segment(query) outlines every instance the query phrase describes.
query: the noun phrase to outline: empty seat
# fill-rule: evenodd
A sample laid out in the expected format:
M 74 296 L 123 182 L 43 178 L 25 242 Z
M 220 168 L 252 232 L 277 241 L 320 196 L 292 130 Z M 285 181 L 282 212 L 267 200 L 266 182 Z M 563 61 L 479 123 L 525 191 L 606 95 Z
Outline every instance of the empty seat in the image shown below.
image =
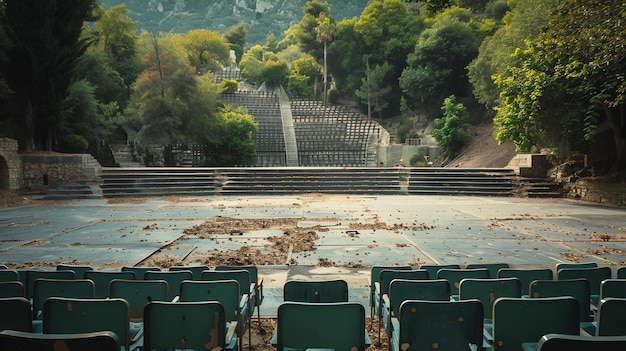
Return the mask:
M 0 298 L 0 312 L 0 331 L 6 329 L 29 332 L 33 331 L 31 306 L 29 301 L 23 297 L 10 297 L 6 298 Z
M 285 282 L 283 289 L 283 297 L 284 301 L 317 303 L 340 302 L 348 302 L 348 285 L 345 280 L 337 279 L 335 280 L 320 280 L 314 281 L 292 280 Z
M 109 296 L 109 285 L 111 281 L 115 279 L 130 280 L 135 280 L 136 278 L 135 273 L 131 271 L 107 271 L 94 270 L 85 272 L 85 278 L 93 281 L 95 286 L 95 292 L 94 297 L 99 298 L 105 298 Z
M 39 351 L 74 350 L 105 351 L 120 351 L 120 346 L 119 339 L 115 333 L 108 331 L 104 331 L 91 333 L 69 334 L 46 334 L 16 331 L 12 330 L 5 330 L 0 332 L 0 350 L 41 350 Z
M 130 271 L 135 273 L 135 279 L 141 280 L 145 279 L 145 272 L 150 271 L 161 271 L 161 268 L 157 267 L 141 267 L 129 266 L 125 266 L 123 267 L 122 267 L 121 271 Z
M 84 279 L 84 275 L 87 271 L 92 270 L 94 269 L 90 266 L 86 265 L 76 265 L 64 264 L 60 264 L 55 268 L 58 270 L 69 270 L 74 272 L 75 274 L 75 278 L 78 279 Z
M 498 278 L 516 278 L 520 280 L 521 284 L 522 292 L 522 296 L 528 296 L 531 283 L 536 280 L 553 280 L 553 273 L 552 269 L 546 268 L 533 268 L 525 269 L 503 268 L 498 271 Z
M 592 336 L 594 337 L 576 335 L 554 334 L 546 334 L 540 339 L 537 346 L 537 351 L 584 351 L 617 350 L 626 350 L 626 336 Z
M 433 301 L 407 300 L 401 304 L 397 320 L 392 318 L 392 329 L 389 349 L 393 351 L 410 351 L 439 349 L 444 350 L 471 350 L 470 345 L 474 345 L 474 349 L 482 347 L 483 341 L 482 331 L 483 327 L 483 308 L 479 300 L 449 301 Z

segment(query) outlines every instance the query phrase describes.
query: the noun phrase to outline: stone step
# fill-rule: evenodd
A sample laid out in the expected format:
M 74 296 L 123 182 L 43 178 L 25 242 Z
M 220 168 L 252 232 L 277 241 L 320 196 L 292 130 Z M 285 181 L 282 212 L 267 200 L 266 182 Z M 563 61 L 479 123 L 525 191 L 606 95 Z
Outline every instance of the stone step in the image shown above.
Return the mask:
M 54 188 L 48 189 L 47 193 L 44 197 L 45 200 L 63 200 L 86 199 L 101 199 L 103 195 L 102 189 L 98 186 L 83 184 L 76 184 L 74 185 L 64 185 L 58 186 Z

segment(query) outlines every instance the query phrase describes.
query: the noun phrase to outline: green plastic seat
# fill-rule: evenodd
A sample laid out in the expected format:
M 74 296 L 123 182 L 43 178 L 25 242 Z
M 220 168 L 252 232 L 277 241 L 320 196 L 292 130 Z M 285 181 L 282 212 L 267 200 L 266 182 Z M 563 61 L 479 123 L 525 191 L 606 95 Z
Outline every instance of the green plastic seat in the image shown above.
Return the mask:
M 490 279 L 490 274 L 488 268 L 477 268 L 475 269 L 441 269 L 437 271 L 437 279 L 445 279 L 449 281 L 450 285 L 451 293 L 451 297 L 458 300 L 459 288 L 461 280 L 469 278 L 482 279 Z
M 483 339 L 482 333 L 483 327 L 483 307 L 479 300 L 449 301 L 436 301 L 408 300 L 401 303 L 398 318 L 392 320 L 393 329 L 389 343 L 391 351 L 444 350 L 471 350 L 470 345 L 474 345 L 478 348 L 482 347 Z
M 146 279 L 145 278 L 145 273 L 149 271 L 161 271 L 161 267 L 143 267 L 129 266 L 125 266 L 120 270 L 123 272 L 130 271 L 135 273 L 135 279 L 140 280 Z
M 258 274 L 258 267 L 253 265 L 243 266 L 228 266 L 222 265 L 215 268 L 216 271 L 221 271 L 238 270 L 243 269 L 249 272 L 250 276 L 250 280 L 252 285 L 251 289 L 254 291 L 254 298 L 252 308 L 256 307 L 257 311 L 257 318 L 259 330 L 261 330 L 261 324 L 260 307 L 264 298 L 263 285 L 264 278 Z M 253 310 L 251 316 L 254 312 Z
M 33 319 L 42 319 L 41 313 L 44 303 L 48 298 L 53 297 L 89 298 L 94 298 L 95 287 L 93 281 L 86 279 L 68 280 L 46 279 L 37 279 L 34 283 L 34 289 L 32 303 L 33 315 Z
M 43 311 L 43 333 L 63 334 L 96 332 L 105 330 L 114 332 L 119 338 L 121 344 L 125 350 L 130 350 L 132 344 L 136 343 L 142 335 L 142 330 L 138 329 L 130 330 L 129 308 L 128 304 L 125 300 L 117 298 L 93 299 L 82 299 L 51 297 L 44 302 Z
M 393 279 L 389 285 L 389 293 L 383 299 L 381 304 L 382 316 L 382 323 L 379 323 L 379 338 L 380 340 L 381 327 L 384 327 L 388 338 L 391 337 L 391 320 L 397 317 L 400 306 L 404 301 L 409 300 L 442 301 L 450 301 L 450 285 L 448 281 L 444 279 L 438 280 L 417 280 Z
M 626 279 L 607 279 L 601 282 L 600 291 L 600 299 L 603 299 L 611 297 L 620 298 L 626 298 Z
M 490 274 L 490 278 L 497 278 L 497 274 L 500 269 L 506 268 L 510 268 L 510 265 L 507 263 L 470 263 L 465 266 L 466 269 L 473 269 L 484 268 L 488 269 Z
M 120 298 L 126 300 L 129 305 L 129 315 L 131 323 L 139 323 L 143 322 L 143 313 L 145 305 L 154 301 L 167 301 L 168 293 L 168 285 L 166 281 L 160 280 L 129 280 L 115 279 L 110 282 L 109 289 L 109 298 Z
M 94 269 L 90 266 L 86 265 L 78 265 L 62 264 L 58 264 L 56 268 L 57 271 L 68 270 L 73 271 L 75 274 L 75 278 L 78 279 L 84 279 L 84 273 Z
M 235 350 L 237 346 L 237 338 L 232 337 L 232 333 L 229 335 L 226 325 L 224 306 L 214 300 L 209 302 L 152 302 L 146 305 L 145 312 L 144 350 Z
M 241 316 L 245 326 L 248 330 L 249 340 L 251 340 L 251 332 L 250 327 L 251 321 L 254 311 L 256 297 L 254 287 L 251 282 L 251 279 L 249 271 L 244 269 L 240 269 L 236 270 L 206 270 L 202 272 L 201 279 L 210 281 L 223 280 L 235 280 L 239 283 L 240 295 L 242 300 L 241 311 Z
M 617 270 L 616 274 L 616 278 L 619 279 L 626 279 L 626 267 L 619 267 Z
M 594 337 L 575 335 L 553 334 L 549 334 L 542 336 L 537 345 L 537 351 L 589 351 L 612 350 L 626 350 L 626 336 L 592 336 Z
M 130 280 L 135 280 L 136 276 L 134 272 L 130 271 L 107 271 L 94 270 L 85 272 L 85 278 L 93 281 L 95 285 L 95 298 L 105 298 L 109 296 L 109 285 L 111 281 L 115 279 Z
M 534 268 L 524 269 L 504 268 L 499 270 L 497 278 L 516 278 L 520 280 L 522 289 L 522 297 L 528 297 L 530 285 L 533 281 L 538 280 L 553 280 L 554 275 L 552 269 L 548 268 Z
M 0 269 L 0 282 L 4 282 L 19 281 L 19 274 L 17 270 L 4 269 Z
M 597 305 L 600 299 L 600 289 L 602 281 L 612 278 L 612 271 L 610 267 L 603 267 L 577 268 L 568 268 L 557 270 L 557 280 L 568 280 L 582 278 L 587 279 L 590 284 L 590 292 L 591 302 L 595 305 Z
M 555 333 L 573 335 L 580 335 L 580 320 L 579 303 L 575 298 L 568 296 L 566 297 L 544 298 L 497 298 L 493 307 L 493 330 L 492 351 L 518 351 L 522 348 L 529 349 L 536 349 L 537 343 L 542 336 L 549 333 Z
M 566 263 L 559 263 L 555 265 L 555 271 L 558 273 L 559 270 L 564 269 L 570 269 L 589 268 L 593 268 L 598 267 L 597 263 L 594 262 L 578 263 L 564 262 Z
M 33 330 L 31 306 L 29 301 L 23 297 L 8 297 L 6 298 L 0 298 L 0 322 L 0 330 L 7 329 L 28 332 L 32 332 Z
M 323 349 L 364 351 L 371 343 L 365 329 L 365 309 L 361 304 L 354 302 L 324 303 L 284 302 L 278 308 L 276 331 L 270 343 L 280 351 L 290 350 Z
M 21 282 L 17 281 L 8 281 L 4 282 L 0 282 L 0 298 L 15 297 L 25 297 L 25 287 Z
M 33 298 L 34 286 L 34 282 L 38 279 L 42 278 L 43 279 L 66 280 L 75 280 L 75 273 L 72 271 L 57 271 L 29 270 L 24 270 L 19 273 L 25 277 L 23 281 L 26 291 L 26 298 L 31 299 Z M 20 276 L 20 280 L 22 279 Z
M 283 297 L 284 301 L 317 303 L 342 302 L 348 302 L 348 298 L 349 294 L 347 281 L 340 279 L 335 280 L 319 280 L 315 281 L 293 280 L 286 281 L 283 287 Z
M 112 351 L 120 351 L 120 346 L 119 339 L 115 333 L 108 331 L 104 331 L 91 333 L 69 334 L 46 334 L 16 331 L 12 330 L 5 330 L 0 332 L 0 350 L 14 350 L 18 351 L 23 350 L 51 351 L 66 350 Z
M 403 270 L 383 269 L 379 275 L 379 281 L 375 287 L 374 305 L 377 317 L 381 317 L 381 303 L 384 296 L 388 294 L 390 282 L 395 279 L 422 280 L 429 279 L 430 277 L 428 271 L 420 269 L 416 270 Z
M 419 269 L 423 269 L 428 271 L 429 273 L 430 279 L 438 279 L 437 276 L 437 272 L 441 269 L 461 269 L 461 266 L 458 264 L 424 264 L 419 266 Z
M 379 281 L 380 277 L 380 272 L 385 269 L 402 270 L 412 270 L 413 268 L 407 265 L 398 266 L 382 265 L 373 265 L 370 270 L 370 295 L 369 297 L 370 315 L 373 319 L 376 312 L 375 309 L 375 300 L 376 286 Z
M 145 272 L 144 280 L 165 280 L 168 284 L 168 294 L 167 301 L 172 301 L 179 297 L 180 291 L 180 284 L 185 280 L 193 280 L 193 272 L 186 270 L 180 270 L 178 271 L 149 271 Z
M 585 279 L 571 279 L 567 280 L 558 280 L 544 281 L 540 280 L 532 282 L 530 286 L 530 298 L 537 298 L 559 297 L 568 296 L 575 298 L 579 305 L 579 317 L 581 330 L 591 335 L 595 335 L 595 326 L 593 323 L 593 315 L 591 309 L 591 304 L 589 292 L 589 282 Z
M 520 280 L 516 278 L 504 278 L 482 279 L 468 278 L 461 280 L 459 287 L 459 300 L 472 299 L 478 299 L 483 305 L 485 319 L 491 320 L 491 316 L 493 304 L 497 298 L 506 297 L 520 298 L 522 289 Z
M 177 271 L 182 270 L 191 271 L 193 275 L 193 280 L 201 280 L 201 275 L 203 271 L 211 269 L 208 267 L 210 266 L 202 265 L 191 265 L 187 266 L 171 266 L 169 267 L 169 271 Z
M 238 345 L 242 348 L 242 337 L 246 330 L 249 330 L 248 317 L 242 314 L 248 311 L 245 307 L 246 301 L 241 297 L 240 292 L 239 283 L 235 280 L 229 280 L 201 281 L 183 281 L 180 286 L 180 302 L 193 302 L 216 301 L 220 302 L 224 308 L 226 320 L 229 328 L 234 328 L 235 333 L 235 337 L 239 339 Z M 249 344 L 251 341 L 251 335 L 249 332 Z
M 607 298 L 600 301 L 597 312 L 597 321 L 596 336 L 626 336 L 626 298 Z

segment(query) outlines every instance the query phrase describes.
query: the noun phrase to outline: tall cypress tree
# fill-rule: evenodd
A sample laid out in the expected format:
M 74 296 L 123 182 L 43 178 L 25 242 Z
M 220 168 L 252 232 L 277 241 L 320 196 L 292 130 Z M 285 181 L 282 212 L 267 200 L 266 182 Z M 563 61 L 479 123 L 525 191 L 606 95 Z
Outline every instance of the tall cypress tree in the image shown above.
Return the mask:
M 3 67 L 3 74 L 12 92 L 8 108 L 8 114 L 17 130 L 13 132 L 19 139 L 21 148 L 27 150 L 43 149 L 51 150 L 59 127 L 63 122 L 60 111 L 61 103 L 67 95 L 77 62 L 89 44 L 81 35 L 84 22 L 91 19 L 92 14 L 97 5 L 97 0 L 5 0 L 5 12 L 2 18 L 2 22 L 13 45 L 8 52 L 8 61 Z

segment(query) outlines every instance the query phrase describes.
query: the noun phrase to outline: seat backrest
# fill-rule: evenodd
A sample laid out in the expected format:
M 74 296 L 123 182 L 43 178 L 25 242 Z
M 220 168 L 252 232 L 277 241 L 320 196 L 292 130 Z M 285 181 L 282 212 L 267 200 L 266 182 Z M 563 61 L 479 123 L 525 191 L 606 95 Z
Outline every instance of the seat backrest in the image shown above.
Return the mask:
M 19 273 L 15 270 L 6 269 L 2 269 L 1 271 L 0 269 L 0 282 L 4 282 L 19 281 Z
M 44 301 L 51 297 L 91 298 L 94 298 L 95 289 L 93 281 L 86 279 L 68 280 L 46 279 L 37 279 L 34 283 L 34 289 L 32 303 L 33 315 L 33 319 L 37 318 L 38 314 L 43 308 Z
M 461 269 L 461 266 L 457 264 L 424 264 L 419 266 L 419 269 L 423 269 L 428 271 L 429 273 L 430 279 L 437 279 L 437 272 L 441 269 Z
M 490 278 L 490 274 L 488 269 L 484 268 L 478 268 L 476 269 L 440 269 L 437 273 L 437 279 L 445 279 L 449 281 L 451 290 L 451 295 L 458 295 L 459 291 L 460 281 L 467 278 L 486 279 Z
M 498 278 L 516 278 L 520 280 L 522 289 L 522 295 L 528 295 L 530 286 L 531 283 L 536 280 L 553 280 L 553 273 L 552 269 L 548 268 L 515 269 L 511 268 L 503 268 L 498 271 Z
M 619 298 L 626 298 L 626 279 L 607 279 L 602 282 L 600 288 L 600 299 L 612 297 Z
M 17 281 L 8 281 L 4 282 L 0 282 L 0 298 L 13 297 L 25 297 L 25 287 L 21 282 Z
M 341 279 L 334 280 L 322 280 L 314 281 L 292 280 L 287 281 L 283 286 L 283 297 L 284 301 L 318 303 L 341 302 L 348 302 L 348 285 L 346 281 Z
M 160 280 L 127 280 L 115 279 L 110 282 L 109 289 L 109 298 L 121 298 L 127 301 L 129 305 L 129 313 L 131 321 L 143 321 L 143 311 L 146 304 L 153 301 L 167 301 L 168 291 L 168 285 L 166 281 Z
M 150 271 L 161 271 L 161 267 L 145 267 L 127 266 L 123 266 L 121 270 L 122 271 L 131 271 L 135 273 L 135 279 L 140 280 L 146 279 L 145 278 L 145 272 Z
M 219 302 L 212 301 L 210 302 L 152 302 L 146 305 L 145 309 L 144 330 L 144 349 L 149 350 L 184 350 L 188 349 L 199 350 L 224 350 L 226 338 L 226 322 L 224 308 Z
M 568 280 L 551 280 L 545 281 L 541 280 L 533 281 L 530 286 L 530 298 L 537 298 L 556 297 L 569 296 L 574 297 L 578 302 L 580 306 L 580 321 L 585 322 L 592 320 L 590 306 L 589 282 L 585 279 L 570 279 Z
M 25 332 L 10 330 L 5 330 L 0 332 L 0 350 L 32 350 L 45 351 L 68 350 L 112 351 L 119 351 L 120 347 L 119 338 L 113 332 L 105 331 L 91 333 L 71 334 L 48 334 Z
M 450 286 L 448 281 L 444 279 L 438 280 L 415 280 L 395 279 L 391 281 L 389 291 L 389 298 L 391 311 L 396 315 L 399 310 L 401 303 L 407 300 L 447 301 L 450 301 Z
M 82 265 L 81 265 L 58 264 L 56 268 L 57 271 L 68 270 L 73 271 L 75 274 L 75 279 L 84 279 L 84 275 L 86 271 L 93 270 L 92 266 Z
M 243 266 L 226 266 L 222 265 L 220 266 L 216 266 L 215 269 L 217 271 L 225 271 L 240 270 L 242 269 L 248 271 L 250 275 L 250 279 L 251 283 L 252 284 L 256 285 L 258 281 L 258 267 L 253 265 Z
M 187 302 L 218 301 L 224 306 L 227 321 L 237 321 L 239 317 L 240 290 L 238 281 L 232 280 L 202 281 L 183 281 L 180 286 L 180 302 Z
M 405 351 L 430 350 L 435 348 L 443 350 L 469 350 L 468 344 L 473 344 L 482 347 L 483 333 L 483 307 L 479 300 L 449 301 L 435 301 L 407 300 L 400 305 L 399 318 L 400 329 L 396 349 Z
M 552 333 L 579 335 L 580 331 L 580 320 L 579 303 L 572 297 L 543 298 L 497 298 L 493 307 L 493 351 L 507 351 L 512 350 L 517 351 L 521 349 L 521 345 L 526 342 L 535 343 L 545 334 Z
M 26 289 L 26 298 L 33 299 L 34 286 L 34 282 L 38 279 L 42 278 L 44 279 L 67 280 L 75 280 L 75 273 L 72 271 L 51 271 L 31 270 L 27 270 L 22 272 L 25 276 L 24 284 Z
M 624 267 L 620 267 L 617 269 L 616 276 L 617 279 L 626 279 L 626 266 Z
M 421 270 L 381 270 L 379 279 L 380 291 L 377 292 L 381 295 L 387 294 L 389 290 L 389 286 L 391 281 L 395 279 L 416 280 L 424 280 L 430 278 L 428 271 L 419 269 Z
M 288 349 L 328 349 L 361 351 L 365 350 L 365 311 L 363 306 L 356 302 L 322 303 L 284 302 L 278 307 L 277 320 L 277 350 L 282 351 Z
M 600 301 L 598 305 L 596 335 L 601 336 L 617 336 L 619 335 L 626 336 L 626 298 L 607 298 Z
M 241 295 L 245 294 L 249 294 L 253 291 L 250 290 L 251 281 L 249 271 L 242 269 L 239 270 L 224 270 L 220 271 L 210 270 L 204 271 L 201 276 L 201 280 L 213 281 L 216 280 L 235 280 L 239 283 L 240 293 Z
M 191 266 L 173 266 L 169 267 L 169 271 L 177 271 L 182 270 L 191 271 L 193 275 L 193 280 L 201 280 L 201 275 L 204 270 L 208 270 L 210 269 L 208 266 L 204 265 L 195 265 Z
M 171 301 L 180 294 L 180 284 L 185 280 L 193 280 L 193 272 L 186 270 L 180 270 L 178 271 L 149 271 L 145 272 L 145 280 L 165 280 L 168 284 L 168 300 Z
M 577 268 L 569 268 L 561 269 L 557 271 L 557 280 L 565 280 L 572 279 L 583 278 L 588 280 L 590 284 L 590 295 L 600 295 L 600 286 L 602 281 L 607 279 L 611 279 L 612 275 L 612 271 L 610 267 L 605 266 L 605 267 Z
M 129 317 L 129 307 L 127 302 L 121 298 L 87 299 L 52 297 L 44 301 L 43 310 L 43 333 L 67 334 L 76 333 L 86 333 L 106 330 L 114 332 L 119 338 L 122 345 L 128 350 L 130 346 Z
M 32 315 L 30 302 L 23 297 L 8 297 L 6 298 L 0 298 L 0 322 L 0 330 L 10 329 L 11 330 L 30 332 L 32 331 Z
M 374 290 L 376 290 L 376 285 L 380 280 L 380 272 L 385 269 L 404 270 L 409 270 L 414 269 L 410 266 L 373 266 L 370 270 L 370 293 L 371 291 L 370 297 L 374 295 Z
M 500 269 L 506 268 L 510 268 L 510 265 L 507 263 L 470 263 L 465 266 L 466 269 L 470 269 L 485 268 L 489 270 L 490 274 L 490 278 L 497 278 L 497 274 Z
M 493 304 L 497 298 L 504 297 L 510 297 L 517 298 L 521 297 L 521 283 L 519 279 L 515 278 L 475 279 L 471 278 L 461 280 L 459 287 L 459 300 L 474 299 L 478 299 L 482 303 L 484 310 L 484 315 L 485 319 L 492 319 L 492 310 Z
M 95 285 L 95 298 L 104 298 L 108 297 L 109 291 L 109 285 L 112 280 L 116 279 L 131 280 L 135 280 L 136 276 L 134 272 L 130 271 L 107 271 L 94 270 L 85 272 L 85 279 L 89 279 L 93 281 Z
M 553 334 L 546 334 L 539 341 L 537 351 L 561 351 L 565 350 L 570 351 L 588 351 L 611 350 L 626 350 L 626 336 L 593 336 L 593 337 L 577 335 Z
M 596 262 L 578 263 L 567 262 L 565 263 L 559 263 L 555 265 L 555 271 L 558 273 L 559 270 L 564 269 L 568 269 L 589 268 L 594 268 L 598 266 Z

